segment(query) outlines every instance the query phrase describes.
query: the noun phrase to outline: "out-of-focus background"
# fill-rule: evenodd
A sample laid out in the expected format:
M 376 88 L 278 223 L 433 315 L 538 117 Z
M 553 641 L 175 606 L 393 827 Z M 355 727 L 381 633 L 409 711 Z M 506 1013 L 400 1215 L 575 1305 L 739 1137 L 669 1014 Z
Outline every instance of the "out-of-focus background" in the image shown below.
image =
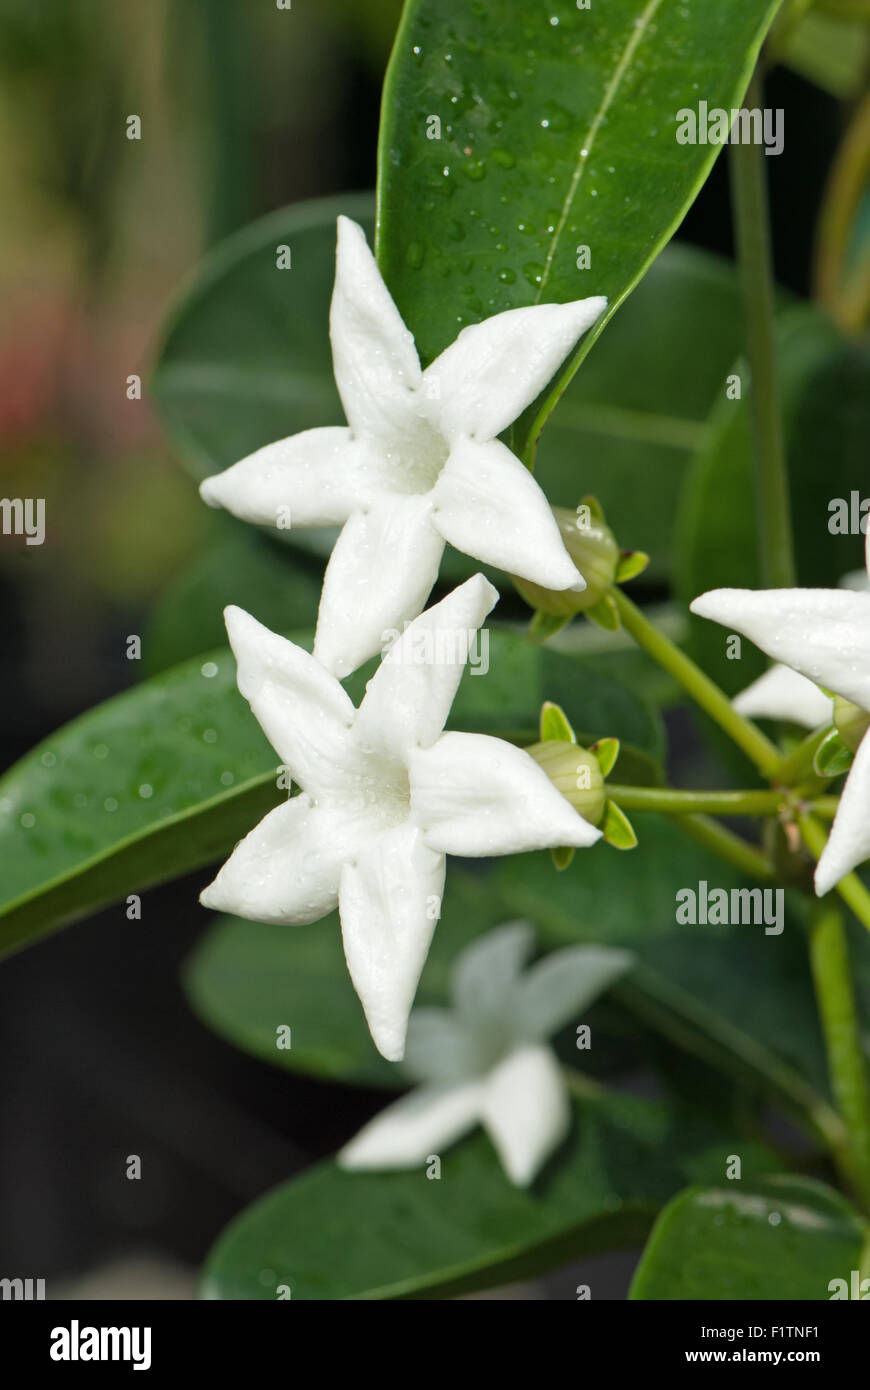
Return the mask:
M 61 724 L 136 679 L 125 641 L 191 560 L 214 522 L 169 448 L 147 403 L 126 398 L 127 376 L 147 373 L 161 319 L 207 248 L 263 212 L 303 199 L 373 186 L 380 88 L 400 0 L 296 0 L 289 11 L 255 0 L 0 0 L 0 496 L 46 498 L 47 530 L 43 546 L 0 535 L 0 769 Z M 128 922 L 120 905 L 0 965 L 0 1276 L 46 1277 L 50 1296 L 189 1298 L 196 1268 L 221 1226 L 257 1194 L 341 1143 L 374 1107 L 370 1095 L 272 1072 L 212 1036 L 189 1013 L 178 983 L 178 966 L 207 919 L 195 901 L 203 875 L 146 895 L 141 922 Z M 782 69 L 769 81 L 768 104 L 785 108 L 789 135 L 783 155 L 770 161 L 778 276 L 790 288 L 805 293 L 815 208 L 842 121 L 836 100 Z M 730 232 L 724 159 L 684 225 L 682 237 L 728 255 Z M 632 1260 L 613 1257 L 583 1265 L 597 1297 L 623 1297 Z M 572 1298 L 576 1276 L 569 1270 L 544 1286 L 550 1297 Z M 140 1154 L 148 1181 L 127 1181 L 126 1159 Z M 142 140 L 126 139 L 126 120 L 141 117 Z

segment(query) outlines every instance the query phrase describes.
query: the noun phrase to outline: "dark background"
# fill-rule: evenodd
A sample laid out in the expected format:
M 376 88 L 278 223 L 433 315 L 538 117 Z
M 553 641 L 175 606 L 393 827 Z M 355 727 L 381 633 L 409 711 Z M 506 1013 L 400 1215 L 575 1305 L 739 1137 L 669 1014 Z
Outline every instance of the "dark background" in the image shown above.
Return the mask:
M 286 13 L 252 0 L 113 0 L 0 0 L 0 292 L 0 495 L 47 497 L 48 539 L 40 549 L 0 537 L 0 767 L 5 768 L 41 737 L 134 679 L 124 644 L 202 536 L 204 510 L 144 403 L 130 411 L 122 386 L 128 372 L 145 372 L 156 329 L 170 297 L 210 244 L 263 212 L 301 199 L 373 186 L 381 79 L 399 3 L 297 3 Z M 188 1011 L 178 983 L 178 966 L 208 919 L 196 899 L 205 873 L 145 895 L 141 922 L 130 922 L 119 905 L 0 965 L 0 1276 L 45 1277 L 54 1297 L 74 1288 L 89 1296 L 190 1297 L 195 1269 L 222 1226 L 250 1199 L 345 1141 L 377 1104 L 377 1096 L 286 1075 L 250 1060 L 206 1031 Z M 767 104 L 786 108 L 784 154 L 769 161 L 778 277 L 791 290 L 806 293 L 815 211 L 841 127 L 842 107 L 802 79 L 779 69 L 768 82 Z M 726 161 L 722 158 L 683 227 L 681 237 L 726 255 L 731 249 Z M 547 1281 L 549 1297 L 572 1298 L 581 1276 L 597 1297 L 624 1297 L 632 1258 L 606 1257 Z M 140 113 L 146 138 L 137 146 L 123 138 L 124 118 Z M 678 759 L 693 755 L 680 721 L 671 727 Z M 126 1180 L 126 1157 L 142 1156 L 143 1181 Z

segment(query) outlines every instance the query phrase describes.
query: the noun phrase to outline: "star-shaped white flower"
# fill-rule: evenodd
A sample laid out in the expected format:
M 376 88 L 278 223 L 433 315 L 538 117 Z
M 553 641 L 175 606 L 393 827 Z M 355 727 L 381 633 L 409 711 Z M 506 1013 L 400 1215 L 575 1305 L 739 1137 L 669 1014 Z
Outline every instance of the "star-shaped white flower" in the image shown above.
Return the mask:
M 458 957 L 452 976 L 452 1010 L 430 1008 L 414 1010 L 410 1017 L 404 1070 L 422 1085 L 382 1111 L 347 1144 L 337 1157 L 341 1166 L 350 1170 L 420 1167 L 479 1123 L 484 1126 L 512 1183 L 526 1187 L 568 1132 L 570 1110 L 563 1074 L 547 1039 L 570 1020 L 575 1019 L 631 966 L 634 958 L 627 952 L 587 945 L 557 951 L 521 974 L 535 939 L 528 923 L 505 924 L 476 941 Z
M 690 605 L 693 612 L 744 634 L 770 657 L 865 710 L 870 712 L 870 592 L 839 589 L 799 589 L 762 590 L 720 589 L 703 594 Z M 827 844 L 815 870 L 815 887 L 819 897 L 832 889 L 847 873 L 870 857 L 870 737 L 862 738 L 843 790 Z M 870 576 L 870 534 L 866 543 L 866 565 Z
M 402 1057 L 408 1015 L 439 913 L 447 854 L 478 857 L 560 846 L 588 847 L 601 833 L 579 816 L 529 754 L 495 737 L 442 731 L 463 671 L 468 644 L 458 639 L 477 630 L 497 599 L 495 588 L 478 574 L 412 622 L 381 662 L 357 711 L 339 682 L 310 653 L 268 630 L 239 608 L 226 609 L 227 628 L 238 665 L 238 684 L 269 740 L 303 792 L 270 812 L 238 846 L 201 898 L 203 905 L 267 923 L 310 923 L 339 906 L 346 961 L 377 1046 L 392 1061 Z
M 732 699 L 732 704 L 737 712 L 750 718 L 763 717 L 790 721 L 811 729 L 832 721 L 833 703 L 830 697 L 809 679 L 787 666 L 777 663 Z
M 350 673 L 381 648 L 384 633 L 419 615 L 436 578 L 445 542 L 479 560 L 553 590 L 586 587 L 565 548 L 550 507 L 532 475 L 498 437 L 538 395 L 580 337 L 602 314 L 607 301 L 599 296 L 563 305 L 547 304 L 509 310 L 463 330 L 452 344 L 423 372 L 413 341 L 384 283 L 359 225 L 341 216 L 330 322 L 334 374 L 349 426 L 309 430 L 267 446 L 202 484 L 202 498 L 254 523 L 305 528 L 344 524 L 325 574 L 313 652 L 338 677 Z

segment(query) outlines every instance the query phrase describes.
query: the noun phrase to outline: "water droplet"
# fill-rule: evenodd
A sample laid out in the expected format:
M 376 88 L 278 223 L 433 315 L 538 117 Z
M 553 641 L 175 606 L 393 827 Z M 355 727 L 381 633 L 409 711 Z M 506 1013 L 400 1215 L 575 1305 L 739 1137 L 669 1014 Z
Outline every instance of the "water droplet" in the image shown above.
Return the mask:
M 485 178 L 486 172 L 485 161 L 473 158 L 467 160 L 462 167 L 466 177 L 473 181 L 479 181 Z
M 222 773 L 220 779 L 223 786 L 231 786 L 235 779 L 234 774 L 228 770 Z
M 498 271 L 498 279 L 504 283 L 513 284 L 516 280 L 516 274 L 511 268 L 504 268 Z
M 542 283 L 544 272 L 544 265 L 534 262 L 530 262 L 523 266 L 522 272 L 527 281 L 531 284 L 538 285 Z
M 42 764 L 46 767 L 51 767 L 55 765 L 57 760 L 55 754 L 47 750 L 42 756 L 41 759 Z
M 153 794 L 153 788 L 150 784 L 144 783 L 138 789 L 138 795 L 143 799 L 149 799 Z
M 218 667 L 216 663 L 210 661 L 204 663 L 201 668 L 201 674 L 206 678 L 213 678 L 218 672 Z
M 203 731 L 202 737 L 204 742 L 211 744 L 215 743 L 218 738 L 218 734 L 216 730 L 212 728 L 208 728 Z
M 108 812 L 113 812 L 117 810 L 119 803 L 114 797 L 109 797 L 104 800 L 104 809 Z
M 501 167 L 507 169 L 513 168 L 516 163 L 516 158 L 512 151 L 501 148 L 495 148 L 492 152 L 492 158 L 495 163 Z
M 93 747 L 92 752 L 94 757 L 101 760 L 106 758 L 108 756 L 109 750 L 108 746 L 103 743 L 99 743 Z
M 466 235 L 465 230 L 461 222 L 456 219 L 451 219 L 448 223 L 446 229 L 447 236 L 452 240 L 458 242 L 464 240 Z
M 36 823 L 36 817 L 31 813 L 28 812 L 21 815 L 20 820 L 21 826 L 25 828 L 32 828 Z

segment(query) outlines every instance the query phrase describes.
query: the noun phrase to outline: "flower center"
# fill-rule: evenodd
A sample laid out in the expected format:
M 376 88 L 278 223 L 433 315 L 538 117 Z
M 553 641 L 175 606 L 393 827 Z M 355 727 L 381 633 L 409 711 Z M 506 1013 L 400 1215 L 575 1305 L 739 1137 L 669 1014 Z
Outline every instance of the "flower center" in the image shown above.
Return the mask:
M 403 763 L 375 748 L 364 748 L 363 766 L 350 793 L 349 800 L 370 822 L 374 822 L 380 830 L 390 829 L 406 821 L 410 812 L 410 786 L 407 768 Z
M 449 456 L 450 446 L 444 437 L 427 416 L 421 413 L 412 430 L 397 435 L 394 443 L 387 449 L 387 457 L 394 470 L 396 491 L 414 495 L 428 493 L 435 484 Z

